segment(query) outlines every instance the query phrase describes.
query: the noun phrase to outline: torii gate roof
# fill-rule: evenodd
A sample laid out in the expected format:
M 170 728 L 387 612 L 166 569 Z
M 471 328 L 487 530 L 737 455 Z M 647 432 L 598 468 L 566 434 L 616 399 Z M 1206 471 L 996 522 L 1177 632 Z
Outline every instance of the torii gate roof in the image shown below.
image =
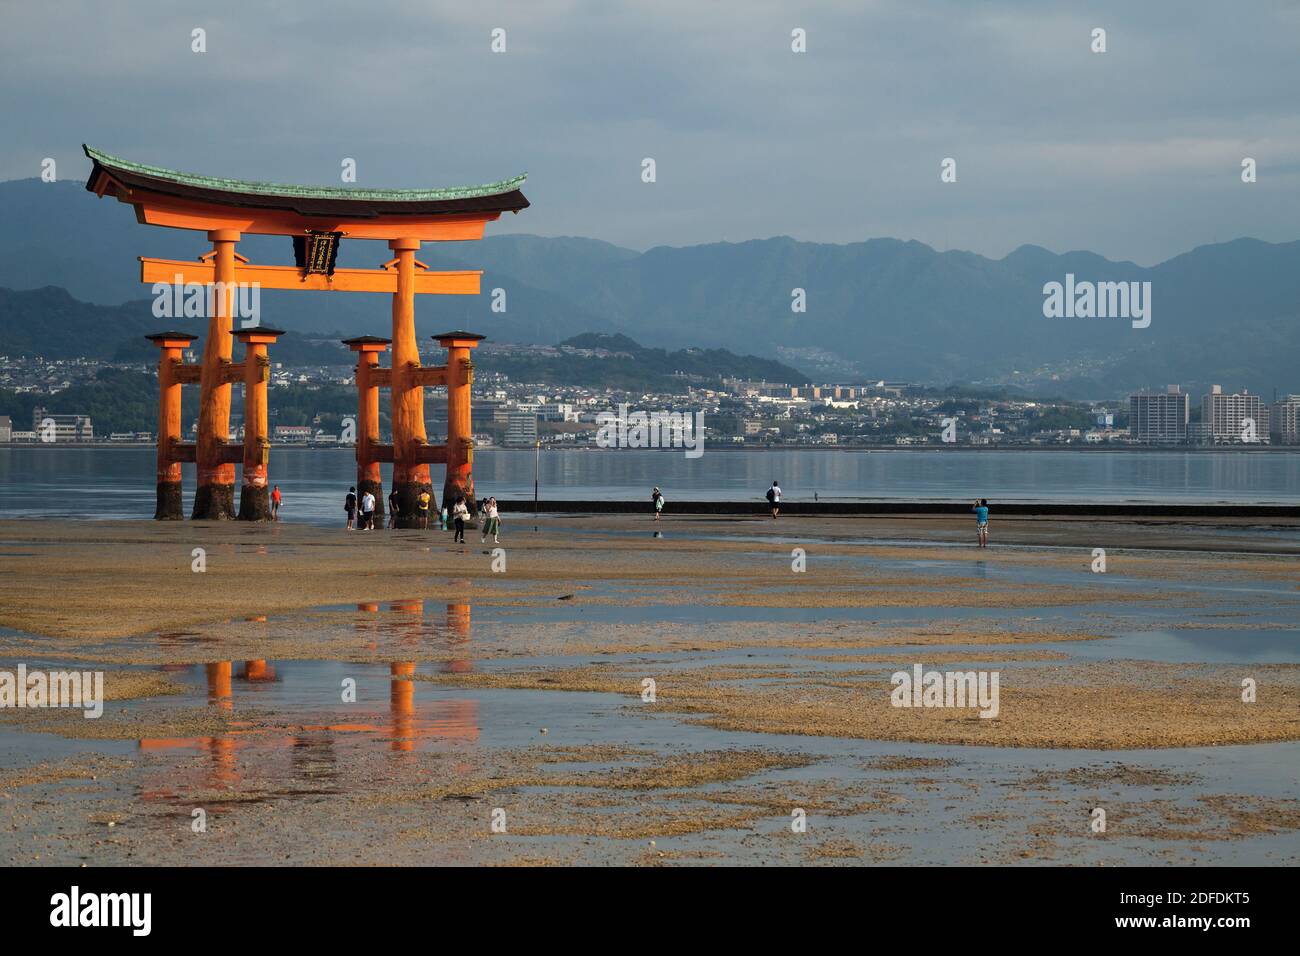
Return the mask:
M 134 205 L 142 223 L 192 229 L 233 229 L 251 233 L 299 235 L 308 230 L 337 231 L 356 238 L 387 239 L 409 236 L 424 239 L 481 238 L 483 225 L 506 211 L 517 212 L 530 206 L 521 189 L 527 174 L 480 186 L 404 190 L 286 185 L 209 177 L 131 162 L 82 145 L 93 166 L 86 188 L 100 196 L 111 190 L 119 200 Z

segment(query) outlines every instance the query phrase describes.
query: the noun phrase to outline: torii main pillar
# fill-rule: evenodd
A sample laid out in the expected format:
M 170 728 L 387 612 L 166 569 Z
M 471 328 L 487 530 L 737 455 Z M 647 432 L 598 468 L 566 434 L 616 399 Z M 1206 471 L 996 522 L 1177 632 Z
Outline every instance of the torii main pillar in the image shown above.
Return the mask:
M 423 386 L 426 376 L 422 376 L 414 322 L 415 276 L 415 253 L 421 245 L 419 238 L 400 238 L 389 241 L 389 246 L 394 251 L 397 281 L 392 304 L 392 359 L 390 409 L 393 441 L 393 489 L 397 497 L 396 528 L 414 528 L 419 526 L 417 499 L 423 491 L 433 495 L 429 464 L 430 455 L 424 418 Z
M 239 448 L 228 446 L 232 382 L 232 306 L 236 289 L 235 246 L 242 235 L 238 230 L 218 229 L 206 233 L 213 244 L 213 263 L 214 301 L 205 342 L 200 383 L 200 404 L 196 458 L 198 484 L 191 517 L 196 520 L 222 520 L 236 517 L 234 501 L 235 454 L 241 457 Z

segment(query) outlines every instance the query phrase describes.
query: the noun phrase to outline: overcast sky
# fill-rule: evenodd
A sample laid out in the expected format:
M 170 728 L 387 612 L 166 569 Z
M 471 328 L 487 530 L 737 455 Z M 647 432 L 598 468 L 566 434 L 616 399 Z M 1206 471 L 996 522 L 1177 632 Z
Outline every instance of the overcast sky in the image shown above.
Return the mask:
M 338 184 L 342 159 L 355 158 L 361 186 L 407 187 L 489 182 L 527 170 L 531 208 L 490 231 L 589 236 L 635 248 L 786 235 L 831 243 L 890 236 L 1000 257 L 1025 242 L 1060 251 L 1083 248 L 1148 265 L 1205 243 L 1247 236 L 1282 242 L 1300 238 L 1300 6 L 1294 2 L 1031 2 L 892 0 L 625 2 L 366 0 L 208 3 L 156 0 L 4 2 L 0 10 L 0 179 L 38 176 L 43 156 L 57 159 L 60 178 L 85 178 L 82 141 L 126 158 L 207 174 L 292 183 Z M 1258 183 L 1241 183 L 1242 157 L 1258 160 Z M 957 183 L 939 182 L 944 157 L 957 160 Z M 191 52 L 193 29 L 206 29 L 207 53 Z M 807 53 L 790 51 L 795 27 L 807 32 Z M 491 52 L 491 31 L 506 30 L 506 53 Z M 1096 27 L 1106 29 L 1107 53 L 1090 51 Z M 657 183 L 640 181 L 645 157 L 656 161 Z

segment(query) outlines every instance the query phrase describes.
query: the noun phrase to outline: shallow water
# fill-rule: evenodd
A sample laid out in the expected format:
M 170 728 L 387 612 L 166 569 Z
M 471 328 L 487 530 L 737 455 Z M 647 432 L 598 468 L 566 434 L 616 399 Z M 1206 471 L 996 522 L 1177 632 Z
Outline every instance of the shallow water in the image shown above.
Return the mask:
M 977 494 L 996 502 L 1122 502 L 1300 504 L 1300 450 L 1254 452 L 1226 449 L 1192 451 L 992 450 L 973 452 L 918 449 L 860 451 L 810 450 L 717 450 L 692 460 L 672 450 L 551 449 L 540 455 L 540 487 L 542 500 L 648 501 L 652 486 L 663 488 L 671 515 L 673 500 L 752 501 L 761 511 L 764 492 L 774 478 L 780 480 L 786 501 L 967 501 Z M 147 518 L 154 512 L 155 451 L 149 448 L 10 447 L 0 448 L 0 517 Z M 327 526 L 344 524 L 343 497 L 357 474 L 352 449 L 274 448 L 271 454 L 271 477 L 286 495 L 282 520 Z M 533 498 L 534 451 L 485 447 L 474 452 L 477 494 L 523 501 Z M 193 465 L 184 466 L 184 510 L 188 514 L 194 490 Z M 385 488 L 390 485 L 391 465 L 383 465 Z M 527 518 L 506 515 L 506 528 Z M 441 489 L 442 475 L 435 467 L 434 486 Z
M 212 794 L 253 787 L 243 805 L 305 806 L 339 796 L 349 786 L 347 769 L 364 752 L 385 752 L 392 761 L 427 752 L 454 754 L 544 744 L 557 747 L 614 744 L 671 753 L 764 747 L 818 758 L 811 766 L 761 773 L 763 787 L 799 791 L 831 777 L 842 786 L 869 785 L 903 801 L 903 811 L 808 817 L 810 826 L 844 838 L 900 848 L 899 862 L 918 864 L 970 863 L 999 856 L 1004 835 L 985 819 L 990 813 L 1051 817 L 1062 803 L 1077 805 L 1078 835 L 1068 841 L 1066 862 L 1151 863 L 1152 841 L 1113 839 L 1103 843 L 1088 837 L 1086 807 L 1151 801 L 1194 801 L 1203 792 L 1286 799 L 1294 794 L 1294 768 L 1300 764 L 1300 743 L 1128 752 L 945 746 L 719 731 L 646 710 L 617 694 L 451 689 L 395 678 L 392 667 L 323 661 L 268 661 L 222 667 L 195 665 L 167 670 L 189 689 L 183 704 L 201 703 L 230 712 L 235 722 L 233 732 L 219 736 L 87 743 L 39 733 L 0 729 L 0 757 L 6 765 L 56 759 L 86 752 L 150 758 L 133 777 L 133 802 L 175 808 L 149 817 L 145 825 L 162 831 L 185 825 L 192 805 L 212 802 Z M 1024 783 L 1035 774 L 1124 766 L 1191 775 L 1191 782 L 1149 784 L 1056 782 L 1037 791 Z M 1293 831 L 1215 844 L 1213 862 L 1259 865 L 1293 857 L 1300 849 L 1300 835 Z M 722 863 L 761 862 L 767 854 L 748 840 L 709 833 L 658 838 L 659 849 L 683 853 L 725 847 Z M 863 762 L 884 756 L 953 761 L 953 766 L 931 770 L 873 770 Z M 268 713 L 293 720 L 293 732 L 245 732 L 239 729 L 240 715 Z M 574 837 L 518 838 L 526 846 L 559 850 L 572 844 Z M 789 824 L 777 814 L 753 827 L 759 835 L 779 836 Z M 338 690 L 346 677 L 357 681 L 357 703 L 341 704 Z M 50 794 L 73 811 L 79 796 Z M 10 837 L 0 833 L 0 853 L 9 849 Z M 571 769 L 599 769 L 607 764 L 589 762 Z M 630 841 L 611 840 L 609 852 Z M 419 665 L 416 674 L 437 668 Z

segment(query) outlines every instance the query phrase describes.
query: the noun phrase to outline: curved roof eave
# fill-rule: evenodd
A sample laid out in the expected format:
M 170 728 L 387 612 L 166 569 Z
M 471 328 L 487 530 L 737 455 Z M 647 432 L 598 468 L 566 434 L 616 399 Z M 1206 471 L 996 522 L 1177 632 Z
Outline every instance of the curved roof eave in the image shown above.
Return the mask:
M 107 154 L 83 144 L 84 151 L 95 165 L 87 185 L 93 191 L 97 172 L 102 171 L 131 185 L 157 188 L 165 192 L 179 191 L 229 194 L 231 205 L 259 205 L 266 201 L 317 201 L 355 203 L 360 205 L 391 204 L 397 205 L 450 203 L 462 208 L 476 200 L 489 200 L 499 197 L 498 202 L 488 204 L 497 209 L 522 209 L 530 205 L 519 189 L 528 177 L 525 173 L 509 179 L 483 185 L 425 189 L 363 189 L 340 187 L 297 186 L 210 177 L 127 161 Z

